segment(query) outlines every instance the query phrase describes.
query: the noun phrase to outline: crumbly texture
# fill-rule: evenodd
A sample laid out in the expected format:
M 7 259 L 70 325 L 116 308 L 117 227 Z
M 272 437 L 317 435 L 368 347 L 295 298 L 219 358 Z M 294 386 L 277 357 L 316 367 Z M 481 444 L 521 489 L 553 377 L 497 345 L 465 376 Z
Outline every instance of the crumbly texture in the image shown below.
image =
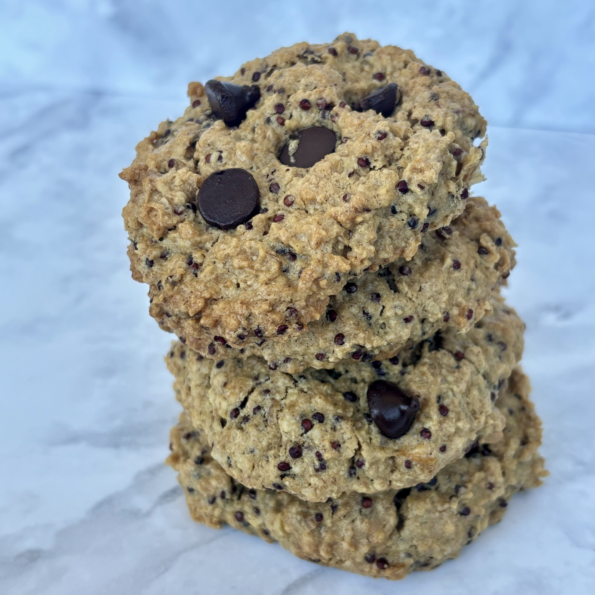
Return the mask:
M 490 294 L 494 288 L 504 283 L 515 263 L 514 242 L 500 220 L 500 212 L 494 207 L 489 207 L 484 198 L 468 198 L 465 210 L 448 228 L 425 234 L 415 258 L 408 262 L 403 258 L 374 272 L 365 273 L 335 296 L 331 296 L 325 314 L 319 320 L 308 324 L 300 330 L 297 311 L 291 310 L 287 313 L 283 332 L 267 339 L 246 335 L 234 339 L 230 344 L 210 336 L 206 337 L 209 343 L 201 345 L 200 353 L 218 361 L 223 358 L 257 355 L 265 359 L 273 369 L 296 373 L 309 367 L 331 369 L 344 359 L 386 359 L 392 357 L 408 343 L 415 343 L 450 325 L 465 332 L 491 309 Z
M 385 491 L 364 496 L 358 493 L 350 493 L 323 503 L 309 503 L 283 492 L 264 490 L 250 490 L 230 477 L 210 453 L 209 442 L 204 431 L 194 428 L 186 415 L 182 415 L 180 423 L 171 433 L 171 454 L 167 462 L 177 470 L 193 520 L 218 529 L 225 523 L 271 542 L 275 540 L 300 558 L 366 575 L 401 580 L 409 571 L 435 568 L 448 558 L 454 558 L 485 529 L 501 519 L 512 495 L 518 491 L 538 486 L 545 475 L 543 460 L 536 450 L 541 442 L 541 424 L 529 399 L 529 382 L 520 370 L 515 370 L 496 403 L 506 422 L 503 438 L 496 443 L 480 447 L 441 470 L 433 480 L 410 489 Z
M 486 316 L 468 333 L 462 334 L 450 329 L 399 353 L 399 357 L 379 362 L 345 362 L 330 370 L 308 370 L 296 375 L 271 370 L 261 358 L 222 360 L 216 363 L 202 358 L 177 342 L 165 359 L 174 376 L 176 395 L 197 428 L 204 430 L 212 449 L 212 455 L 230 475 L 250 488 L 274 488 L 287 491 L 305 500 L 320 501 L 349 492 L 373 492 L 404 488 L 429 480 L 442 468 L 463 455 L 477 439 L 487 443 L 500 439 L 504 420 L 494 403 L 497 392 L 519 361 L 522 353 L 524 324 L 497 295 L 493 299 L 494 312 Z M 380 432 L 370 415 L 366 396 L 369 384 L 378 379 L 394 382 L 406 395 L 419 397 L 420 409 L 409 431 L 399 439 L 389 439 Z
M 462 212 L 470 185 L 482 179 L 480 168 L 487 142 L 475 147 L 474 140 L 484 136 L 486 124 L 468 94 L 442 72 L 426 65 L 410 51 L 343 34 L 331 44 L 315 45 L 300 43 L 244 65 L 234 76 L 220 79 L 241 85 L 258 84 L 263 95 L 241 124 L 230 128 L 212 114 L 202 83 L 189 84 L 190 106 L 178 120 L 164 122 L 137 146 L 137 158 L 120 176 L 129 183 L 132 197 L 122 213 L 130 239 L 129 254 L 133 279 L 150 284 L 151 314 L 164 329 L 172 331 L 202 352 L 215 335 L 233 344 L 239 335 L 272 337 L 286 320 L 288 308 L 298 310 L 294 323 L 304 325 L 323 316 L 330 296 L 338 294 L 348 280 L 401 258 L 412 259 L 426 233 L 444 226 Z M 260 189 L 260 213 L 235 229 L 224 231 L 207 225 L 196 209 L 197 192 L 209 174 L 236 166 L 251 173 Z M 312 126 L 329 127 L 337 136 L 336 150 L 308 169 L 282 166 L 277 156 L 292 134 Z M 358 112 L 349 106 L 388 83 L 398 83 L 402 98 L 392 116 L 385 117 L 372 110 Z M 309 110 L 299 106 L 306 99 Z

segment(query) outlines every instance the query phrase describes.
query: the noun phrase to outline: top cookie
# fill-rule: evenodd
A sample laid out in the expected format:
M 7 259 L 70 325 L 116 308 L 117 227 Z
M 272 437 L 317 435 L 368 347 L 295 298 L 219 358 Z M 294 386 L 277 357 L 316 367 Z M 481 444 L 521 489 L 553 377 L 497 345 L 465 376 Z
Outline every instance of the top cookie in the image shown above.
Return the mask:
M 486 141 L 476 148 L 472 142 L 485 134 L 485 122 L 467 93 L 440 71 L 427 66 L 410 51 L 343 34 L 330 45 L 298 44 L 246 64 L 233 77 L 221 80 L 238 88 L 213 81 L 189 84 L 191 105 L 180 119 L 165 122 L 137 147 L 137 158 L 120 176 L 130 184 L 131 198 L 122 215 L 132 242 L 128 250 L 134 279 L 150 284 L 151 313 L 165 330 L 175 331 L 197 349 L 202 328 L 228 341 L 238 335 L 274 336 L 289 307 L 296 309 L 299 325 L 321 318 L 330 296 L 338 294 L 350 277 L 415 254 L 424 232 L 445 226 L 463 210 L 471 184 L 482 179 L 478 168 L 484 157 Z

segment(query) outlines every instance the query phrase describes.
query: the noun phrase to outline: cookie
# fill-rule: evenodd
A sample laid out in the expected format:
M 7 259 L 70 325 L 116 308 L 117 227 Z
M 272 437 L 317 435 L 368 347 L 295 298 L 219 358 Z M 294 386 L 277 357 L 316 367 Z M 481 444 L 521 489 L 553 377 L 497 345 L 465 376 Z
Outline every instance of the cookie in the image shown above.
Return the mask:
M 279 326 L 276 335 L 267 339 L 246 335 L 236 336 L 231 345 L 220 337 L 207 334 L 201 342 L 201 354 L 213 359 L 252 355 L 263 357 L 272 368 L 296 374 L 306 368 L 332 368 L 345 358 L 364 361 L 392 358 L 408 342 L 416 342 L 449 325 L 465 332 L 490 310 L 490 292 L 505 281 L 515 263 L 514 243 L 499 218 L 499 212 L 482 198 L 468 198 L 465 212 L 448 226 L 426 234 L 415 257 L 409 263 L 402 258 L 374 272 L 366 272 L 358 279 L 346 285 L 338 295 L 331 296 L 324 316 L 302 328 L 297 320 L 298 314 L 296 308 L 288 308 L 284 324 Z
M 482 179 L 480 168 L 487 141 L 476 147 L 474 140 L 485 135 L 485 124 L 470 96 L 442 72 L 426 65 L 411 52 L 342 34 L 330 45 L 298 44 L 246 64 L 232 77 L 189 85 L 190 105 L 179 119 L 164 122 L 137 146 L 137 158 L 120 176 L 129 183 L 132 198 L 122 212 L 131 243 L 128 250 L 133 278 L 150 285 L 150 312 L 163 328 L 174 332 L 199 351 L 215 337 L 231 345 L 239 345 L 242 337 L 261 338 L 277 337 L 279 327 L 286 324 L 288 308 L 296 311 L 292 324 L 304 326 L 324 315 L 330 296 L 338 294 L 350 280 L 401 258 L 412 259 L 426 233 L 442 228 L 463 211 L 472 184 Z
M 217 529 L 225 523 L 271 542 L 277 541 L 300 558 L 370 576 L 399 580 L 412 570 L 429 570 L 458 555 L 464 546 L 471 543 L 490 525 L 500 521 L 512 496 L 517 491 L 539 486 L 544 475 L 543 460 L 536 450 L 541 442 L 541 424 L 529 399 L 529 381 L 517 368 L 499 395 L 496 405 L 506 422 L 502 439 L 493 444 L 478 446 L 462 458 L 448 465 L 428 482 L 403 490 L 391 490 L 369 494 L 349 493 L 323 503 L 308 503 L 284 492 L 249 489 L 229 476 L 226 471 L 211 455 L 208 439 L 203 431 L 193 428 L 187 416 L 182 414 L 180 423 L 171 433 L 171 454 L 167 461 L 178 473 L 192 517 L 197 521 Z
M 434 335 L 388 360 L 369 362 L 345 361 L 331 370 L 308 369 L 295 375 L 273 370 L 260 358 L 208 361 L 177 342 L 165 359 L 175 377 L 175 393 L 196 427 L 204 431 L 213 449 L 212 455 L 230 475 L 250 488 L 272 488 L 286 491 L 308 501 L 324 501 L 347 492 L 372 492 L 404 488 L 429 480 L 442 468 L 460 457 L 478 440 L 492 442 L 500 438 L 504 420 L 494 402 L 497 393 L 522 355 L 524 324 L 499 296 L 493 296 L 493 310 L 464 335 L 452 329 Z

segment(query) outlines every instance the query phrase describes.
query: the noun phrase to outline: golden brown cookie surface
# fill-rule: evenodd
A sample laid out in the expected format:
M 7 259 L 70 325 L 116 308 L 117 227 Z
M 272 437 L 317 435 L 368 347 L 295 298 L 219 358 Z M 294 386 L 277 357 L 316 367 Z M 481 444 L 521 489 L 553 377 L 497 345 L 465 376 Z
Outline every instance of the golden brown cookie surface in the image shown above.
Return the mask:
M 222 118 L 225 110 L 213 109 L 202 84 L 193 82 L 189 88 L 191 104 L 182 118 L 167 122 L 138 145 L 136 161 L 121 174 L 131 187 L 131 200 L 122 212 L 131 241 L 129 252 L 134 279 L 150 284 L 151 313 L 165 329 L 174 331 L 204 353 L 204 331 L 233 344 L 242 336 L 272 338 L 286 321 L 288 307 L 297 311 L 294 323 L 304 325 L 323 316 L 331 295 L 337 295 L 350 279 L 401 258 L 412 259 L 425 233 L 443 227 L 462 211 L 472 183 L 481 179 L 479 169 L 486 147 L 474 147 L 473 140 L 485 134 L 485 122 L 470 97 L 443 73 L 422 63 L 409 51 L 358 39 L 346 33 L 330 45 L 298 44 L 249 63 L 223 82 L 259 89 L 260 97 L 237 126 L 229 126 Z M 309 167 L 297 167 L 306 131 L 321 128 L 335 135 L 335 149 Z M 258 209 L 251 181 L 245 181 L 237 210 L 227 209 L 231 193 L 222 189 L 219 202 L 210 182 L 201 201 L 200 195 L 211 176 L 219 176 L 233 186 L 226 171 L 239 169 L 250 175 L 258 189 Z M 359 110 L 363 99 L 396 83 L 398 103 L 392 111 Z

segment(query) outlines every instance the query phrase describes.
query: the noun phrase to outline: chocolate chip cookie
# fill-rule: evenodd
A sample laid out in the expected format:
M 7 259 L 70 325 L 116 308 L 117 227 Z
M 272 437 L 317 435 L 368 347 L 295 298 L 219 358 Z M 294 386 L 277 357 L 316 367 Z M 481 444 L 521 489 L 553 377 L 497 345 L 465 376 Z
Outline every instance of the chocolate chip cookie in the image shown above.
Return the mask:
M 472 184 L 482 179 L 479 168 L 488 142 L 474 143 L 485 134 L 485 122 L 470 97 L 443 72 L 423 63 L 410 51 L 343 34 L 331 44 L 313 45 L 300 43 L 244 65 L 234 76 L 189 85 L 190 104 L 182 117 L 164 122 L 137 146 L 137 158 L 120 176 L 130 184 L 131 198 L 122 215 L 131 241 L 128 252 L 134 279 L 150 284 L 151 314 L 163 328 L 177 333 L 187 344 L 203 352 L 216 336 L 223 344 L 241 348 L 243 341 L 276 338 L 291 312 L 292 329 L 297 330 L 325 315 L 330 296 L 338 294 L 365 271 L 374 272 L 400 258 L 411 260 L 426 234 L 444 227 L 463 210 Z
M 490 292 L 505 281 L 515 263 L 514 243 L 499 218 L 499 212 L 482 198 L 470 197 L 463 213 L 449 225 L 425 235 L 414 258 L 408 262 L 403 258 L 374 272 L 363 273 L 360 278 L 348 283 L 338 295 L 331 296 L 324 316 L 302 327 L 296 320 L 299 312 L 293 307 L 288 308 L 284 324 L 280 325 L 275 336 L 267 338 L 244 335 L 236 336 L 233 347 L 221 337 L 206 335 L 201 342 L 201 354 L 213 359 L 252 355 L 263 357 L 272 369 L 295 373 L 307 368 L 332 368 L 345 358 L 364 362 L 376 359 L 387 359 L 393 356 L 409 342 L 415 343 L 450 325 L 464 332 L 490 311 Z
M 231 476 L 251 488 L 267 488 L 286 491 L 308 501 L 324 501 L 347 492 L 372 492 L 404 488 L 430 480 L 438 471 L 467 452 L 478 438 L 484 443 L 500 440 L 504 419 L 494 404 L 496 396 L 522 355 L 524 324 L 497 294 L 492 298 L 494 310 L 464 335 L 452 329 L 434 335 L 388 360 L 369 362 L 348 360 L 329 370 L 308 369 L 297 375 L 271 369 L 262 358 L 207 360 L 180 343 L 175 343 L 165 360 L 175 377 L 176 394 L 197 429 L 204 431 L 215 458 Z
M 399 580 L 412 570 L 429 570 L 456 556 L 484 530 L 501 519 L 511 498 L 517 491 L 539 486 L 544 475 L 543 460 L 536 450 L 541 442 L 541 424 L 529 399 L 529 382 L 520 370 L 515 370 L 497 399 L 496 406 L 506 422 L 502 438 L 493 444 L 478 444 L 462 458 L 449 464 L 430 480 L 410 488 L 365 494 L 353 492 L 319 503 L 305 502 L 283 491 L 248 489 L 227 474 L 228 468 L 220 465 L 212 456 L 205 431 L 194 428 L 185 413 L 171 435 L 171 454 L 167 462 L 178 471 L 192 517 L 197 521 L 218 529 L 225 523 L 269 541 L 277 541 L 302 559 L 375 577 Z

